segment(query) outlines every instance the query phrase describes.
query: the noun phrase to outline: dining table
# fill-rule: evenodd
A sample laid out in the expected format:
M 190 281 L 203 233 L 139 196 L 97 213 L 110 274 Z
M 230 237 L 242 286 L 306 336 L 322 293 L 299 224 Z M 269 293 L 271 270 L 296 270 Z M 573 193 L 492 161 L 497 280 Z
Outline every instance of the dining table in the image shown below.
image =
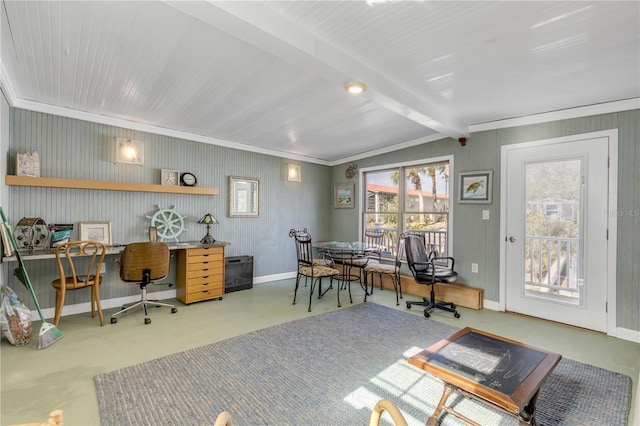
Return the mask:
M 368 254 L 378 251 L 376 246 L 360 241 L 347 242 L 343 241 L 318 241 L 313 243 L 315 249 L 325 257 L 329 261 L 341 266 L 341 272 L 339 279 L 344 283 L 358 281 L 365 292 L 365 298 L 369 295 L 366 286 L 361 280 L 361 275 L 352 273 L 353 268 L 362 268 L 368 261 Z

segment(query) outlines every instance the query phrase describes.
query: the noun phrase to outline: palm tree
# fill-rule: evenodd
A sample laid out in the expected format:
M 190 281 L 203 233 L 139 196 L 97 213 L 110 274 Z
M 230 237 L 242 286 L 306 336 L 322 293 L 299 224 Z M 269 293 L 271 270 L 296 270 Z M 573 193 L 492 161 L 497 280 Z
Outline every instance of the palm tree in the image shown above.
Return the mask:
M 407 179 L 409 183 L 411 183 L 418 193 L 419 204 L 418 211 L 423 213 L 424 209 L 424 196 L 422 190 L 422 184 L 420 174 L 428 174 L 428 168 L 421 167 L 423 168 L 417 168 L 407 169 Z M 397 185 L 399 181 L 399 171 L 392 171 L 390 177 L 393 183 Z M 424 222 L 424 215 L 420 215 L 419 221 L 422 223 Z M 435 195 L 435 179 L 434 181 L 434 197 Z
M 436 212 L 438 211 L 437 188 L 437 174 L 441 174 L 446 177 L 447 165 L 436 165 L 432 166 L 408 169 L 407 170 L 407 181 L 418 191 L 419 203 L 418 211 L 421 212 L 425 211 L 424 204 L 424 196 L 422 188 L 421 174 L 430 176 L 432 185 L 432 211 Z M 392 171 L 390 177 L 393 183 L 397 185 L 399 181 L 399 171 Z M 435 214 L 430 216 L 433 223 L 438 219 Z M 420 214 L 420 222 L 424 224 L 424 216 Z

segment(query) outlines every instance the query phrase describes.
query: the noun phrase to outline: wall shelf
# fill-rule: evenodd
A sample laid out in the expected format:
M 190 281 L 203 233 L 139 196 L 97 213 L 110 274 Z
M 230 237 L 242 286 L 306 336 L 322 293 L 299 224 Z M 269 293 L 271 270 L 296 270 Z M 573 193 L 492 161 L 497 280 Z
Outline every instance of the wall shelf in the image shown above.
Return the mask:
M 32 177 L 9 175 L 5 175 L 5 184 L 11 186 L 45 187 L 52 188 L 82 189 L 139 192 L 172 193 L 179 194 L 202 195 L 219 195 L 221 191 L 217 188 L 191 187 L 153 184 L 145 184 L 118 182 L 73 179 L 42 177 Z

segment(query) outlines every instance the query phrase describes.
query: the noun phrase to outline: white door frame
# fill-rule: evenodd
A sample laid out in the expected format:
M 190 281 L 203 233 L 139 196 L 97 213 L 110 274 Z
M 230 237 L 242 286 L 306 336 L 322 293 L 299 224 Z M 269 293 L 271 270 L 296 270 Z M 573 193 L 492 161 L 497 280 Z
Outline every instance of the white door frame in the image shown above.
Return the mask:
M 617 128 L 603 131 L 568 136 L 501 146 L 500 216 L 500 276 L 499 299 L 499 311 L 506 311 L 506 237 L 507 191 L 505 178 L 507 171 L 507 153 L 511 150 L 532 147 L 597 138 L 608 138 L 609 144 L 608 198 L 608 211 L 601 213 L 607 215 L 608 240 L 607 245 L 607 335 L 617 336 L 616 305 L 616 272 L 617 250 L 617 216 L 615 212 L 617 208 L 618 134 Z

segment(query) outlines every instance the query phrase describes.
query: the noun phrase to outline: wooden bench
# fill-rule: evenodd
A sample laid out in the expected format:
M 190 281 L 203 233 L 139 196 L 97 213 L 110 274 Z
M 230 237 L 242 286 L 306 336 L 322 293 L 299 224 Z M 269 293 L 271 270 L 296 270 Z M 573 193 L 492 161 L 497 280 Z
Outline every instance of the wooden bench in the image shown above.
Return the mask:
M 435 284 L 436 299 L 444 301 L 452 302 L 459 306 L 465 307 L 478 310 L 483 308 L 483 303 L 484 293 L 483 289 L 471 287 L 461 283 L 453 284 Z M 430 286 L 421 285 L 416 283 L 411 276 L 401 275 L 402 289 L 404 300 L 408 300 L 411 296 L 424 297 L 429 298 Z M 393 283 L 389 277 L 383 275 L 383 288 L 393 291 Z M 374 295 L 376 288 L 380 288 L 379 278 L 376 276 L 374 282 Z

